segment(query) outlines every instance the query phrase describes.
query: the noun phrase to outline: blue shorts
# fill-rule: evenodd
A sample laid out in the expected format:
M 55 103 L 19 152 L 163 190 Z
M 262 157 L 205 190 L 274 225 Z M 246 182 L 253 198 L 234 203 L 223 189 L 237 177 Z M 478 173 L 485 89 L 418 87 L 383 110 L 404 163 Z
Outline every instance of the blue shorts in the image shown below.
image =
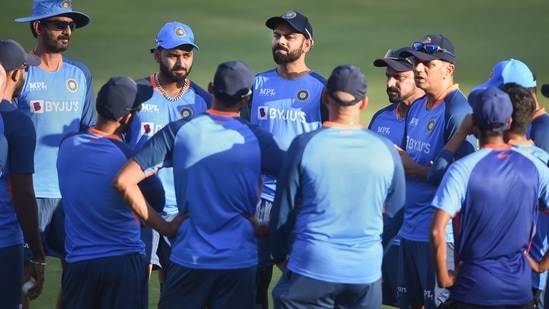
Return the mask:
M 287 269 L 286 268 L 272 292 L 273 303 L 275 309 L 280 308 L 311 309 L 309 308 L 354 308 L 358 309 L 363 308 L 382 308 L 382 297 L 381 278 L 372 283 L 362 284 L 351 284 L 327 282 L 314 279 L 297 274 Z
M 37 198 L 38 220 L 39 228 L 42 242 L 46 256 L 49 256 L 64 259 L 66 255 L 65 244 L 66 233 L 64 224 L 65 218 L 64 208 L 61 199 L 57 198 Z M 25 252 L 25 260 L 29 260 L 32 259 L 32 254 L 26 245 Z
M 2 308 L 11 309 L 18 309 L 21 302 L 21 280 L 23 277 L 23 245 L 21 244 L 0 248 L 0 292 L 0 303 Z
M 388 305 L 395 306 L 397 303 L 398 274 L 399 256 L 399 252 L 400 250 L 399 245 L 391 245 L 388 250 L 383 256 L 382 273 L 382 280 L 383 302 L 384 305 Z
M 157 254 L 158 245 L 160 234 L 151 227 L 147 225 L 142 225 L 140 229 L 140 238 L 145 245 L 145 258 L 148 264 L 153 264 L 153 270 L 160 268 L 160 263 L 159 258 Z
M 101 258 L 82 261 L 67 264 L 62 276 L 62 295 L 61 308 L 67 308 L 91 309 L 98 308 L 125 308 L 148 309 L 148 270 L 144 255 L 136 253 L 132 254 Z
M 426 309 L 433 309 L 437 307 L 449 297 L 449 290 L 439 288 L 437 283 L 434 263 L 431 257 L 430 244 L 427 242 L 419 242 L 403 239 L 402 237 L 400 245 L 398 272 L 398 286 L 397 291 L 399 308 L 407 307 L 417 305 L 424 305 Z M 453 243 L 447 243 L 447 266 L 449 270 L 455 269 L 454 260 L 454 248 Z
M 177 309 L 181 308 L 192 309 L 202 309 L 206 308 L 215 309 L 219 308 L 228 309 L 254 308 L 256 271 L 256 267 L 240 269 L 220 270 L 215 270 L 193 269 L 181 266 L 175 263 L 171 263 L 166 273 L 165 282 L 161 292 L 158 309 Z

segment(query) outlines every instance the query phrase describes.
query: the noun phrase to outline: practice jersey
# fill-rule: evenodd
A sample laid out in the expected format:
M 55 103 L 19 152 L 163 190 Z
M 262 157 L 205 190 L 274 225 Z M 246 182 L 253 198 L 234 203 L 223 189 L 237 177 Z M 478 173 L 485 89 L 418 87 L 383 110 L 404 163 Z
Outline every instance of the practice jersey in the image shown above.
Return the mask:
M 237 113 L 232 113 L 209 110 L 206 113 L 183 119 L 169 124 L 152 137 L 134 157 L 145 173 L 164 167 L 173 167 L 175 189 L 179 213 L 191 215 L 179 227 L 172 245 L 171 261 L 185 267 L 196 269 L 236 269 L 256 266 L 258 257 L 256 237 L 252 225 L 242 214 L 253 215 L 258 201 L 262 174 L 277 175 L 283 158 L 283 152 L 270 133 L 240 118 Z
M 327 116 L 327 112 L 323 115 L 321 97 L 326 79 L 315 72 L 312 72 L 294 80 L 283 79 L 277 74 L 276 68 L 256 75 L 253 89 L 253 95 L 251 103 L 250 122 L 272 133 L 282 145 L 283 149 L 287 149 L 294 137 L 302 133 L 318 129 Z M 276 180 L 270 177 L 265 177 L 261 197 L 272 202 L 274 198 Z
M 140 218 L 135 215 L 123 199 L 112 186 L 112 181 L 117 173 L 128 160 L 133 152 L 129 146 L 121 141 L 118 136 L 110 135 L 92 128 L 87 132 L 69 135 L 61 142 L 57 164 L 59 182 L 65 213 L 66 240 L 65 245 L 67 253 L 66 260 L 70 263 L 85 260 L 136 253 L 144 253 L 144 244 L 140 238 Z M 159 179 L 155 176 L 151 176 L 141 182 L 140 187 L 145 197 L 151 206 L 161 210 L 164 203 L 164 192 Z
M 95 105 L 91 74 L 86 66 L 82 63 L 63 55 L 63 62 L 58 71 L 48 72 L 37 66 L 28 66 L 27 75 L 20 98 L 14 100 L 20 110 L 30 117 L 34 124 L 36 130 L 37 140 L 35 155 L 35 172 L 33 179 L 35 194 L 37 198 L 60 198 L 56 168 L 55 163 L 57 159 L 58 148 L 62 138 L 69 133 L 83 131 L 95 125 Z
M 426 166 L 430 166 L 438 154 L 449 140 L 467 114 L 472 113 L 472 109 L 467 100 L 456 84 L 450 88 L 448 93 L 430 109 L 426 109 L 427 95 L 419 99 L 409 108 L 406 123 L 406 151 L 414 162 Z M 433 212 L 431 202 L 438 186 L 418 177 L 406 177 L 406 204 L 404 210 L 404 221 L 400 233 L 402 238 L 418 242 L 429 242 L 429 228 Z M 476 150 L 476 139 L 473 137 L 469 137 L 460 147 L 454 156 L 456 160 Z M 452 229 L 449 223 L 446 238 L 447 242 L 453 242 Z
M 283 261 L 289 253 L 288 269 L 304 276 L 328 282 L 354 284 L 371 283 L 381 278 L 383 218 L 382 211 L 385 204 L 386 213 L 392 216 L 404 205 L 405 189 L 404 171 L 400 157 L 390 141 L 364 128 L 342 128 L 327 121 L 321 129 L 300 135 L 294 139 L 288 151 L 278 179 L 276 195 L 269 227 L 273 262 Z M 368 261 L 368 267 L 364 267 L 364 261 Z
M 537 110 L 531 123 L 527 130 L 527 138 L 534 140 L 535 145 L 548 152 L 549 152 L 549 114 L 547 114 L 545 108 L 541 108 Z
M 0 118 L 0 177 L 1 177 L 6 166 L 8 158 L 8 142 L 4 134 L 4 125 L 3 120 L 4 119 Z
M 34 171 L 34 152 L 36 140 L 36 135 L 32 121 L 7 100 L 0 101 L 0 121 L 2 128 L 3 135 L 7 142 L 7 160 L 2 174 L 0 177 L 0 248 L 2 248 L 23 243 L 23 236 L 12 199 L 10 179 L 10 175 L 15 174 L 32 174 Z
M 377 111 L 373 116 L 371 120 L 368 128 L 377 134 L 385 137 L 392 141 L 396 145 L 404 149 L 405 145 L 405 118 L 400 116 L 397 109 L 398 105 L 403 103 L 393 103 Z
M 527 249 L 540 200 L 546 206 L 549 201 L 549 170 L 546 165 L 536 158 L 508 145 L 498 147 L 484 148 L 455 162 L 450 166 L 435 195 L 432 205 L 446 212 L 452 216 L 457 215 L 454 221 L 456 262 L 462 260 L 463 264 L 449 298 L 470 304 L 486 306 L 519 305 L 527 303 L 532 299 L 531 280 L 531 269 L 524 253 Z
M 203 113 L 210 107 L 212 98 L 210 94 L 191 81 L 189 88 L 181 98 L 175 102 L 171 102 L 164 98 L 154 80 L 154 75 L 138 80 L 137 83 L 146 85 L 154 88 L 153 94 L 151 98 L 142 104 L 142 109 L 136 115 L 126 136 L 126 141 L 133 149 L 140 149 L 152 136 L 166 125 L 171 122 L 197 114 Z M 166 204 L 162 213 L 164 215 L 170 215 L 177 214 L 177 208 L 176 197 L 174 189 L 173 171 L 169 167 L 158 171 L 158 176 L 161 180 L 164 186 L 166 193 Z

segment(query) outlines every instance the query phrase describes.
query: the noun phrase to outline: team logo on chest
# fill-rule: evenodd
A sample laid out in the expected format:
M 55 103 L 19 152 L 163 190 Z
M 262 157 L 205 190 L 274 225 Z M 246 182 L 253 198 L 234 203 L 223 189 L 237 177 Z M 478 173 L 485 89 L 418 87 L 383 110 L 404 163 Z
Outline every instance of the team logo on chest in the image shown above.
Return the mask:
M 426 128 L 427 132 L 432 132 L 435 126 L 435 120 L 433 119 L 431 119 L 427 124 Z
M 78 83 L 73 79 L 68 79 L 66 82 L 66 86 L 69 91 L 74 93 L 75 92 L 78 90 Z
M 186 118 L 192 115 L 193 115 L 193 110 L 187 107 L 183 107 L 183 108 L 179 110 L 179 114 L 181 118 Z
M 297 91 L 296 98 L 297 100 L 303 102 L 307 101 L 310 98 L 310 94 L 308 90 L 304 89 Z

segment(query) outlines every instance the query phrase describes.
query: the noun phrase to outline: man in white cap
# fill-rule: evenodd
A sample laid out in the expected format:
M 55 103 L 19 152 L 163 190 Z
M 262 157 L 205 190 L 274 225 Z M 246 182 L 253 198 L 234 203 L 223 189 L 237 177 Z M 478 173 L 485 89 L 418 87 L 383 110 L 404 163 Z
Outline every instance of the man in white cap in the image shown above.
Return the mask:
M 85 130 L 95 124 L 94 94 L 91 73 L 83 63 L 70 58 L 62 53 L 68 49 L 73 30 L 86 26 L 90 20 L 89 15 L 73 10 L 71 0 L 35 0 L 31 16 L 15 19 L 15 21 L 29 23 L 32 34 L 37 39 L 35 48 L 30 52 L 41 58 L 40 66 L 30 67 L 20 97 L 13 101 L 33 121 L 37 135 L 35 158 L 34 188 L 38 204 L 40 229 L 46 255 L 61 259 L 62 267 L 64 264 L 65 251 L 64 244 L 65 238 L 64 217 L 55 164 L 60 140 L 67 133 Z

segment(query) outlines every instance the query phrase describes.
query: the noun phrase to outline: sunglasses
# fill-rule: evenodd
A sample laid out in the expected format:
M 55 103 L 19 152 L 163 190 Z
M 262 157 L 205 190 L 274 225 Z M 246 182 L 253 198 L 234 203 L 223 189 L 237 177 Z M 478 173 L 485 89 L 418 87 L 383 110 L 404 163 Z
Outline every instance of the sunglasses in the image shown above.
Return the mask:
M 48 24 L 52 24 L 54 25 L 56 30 L 65 30 L 68 26 L 72 32 L 75 29 L 76 25 L 77 24 L 73 21 L 69 22 L 68 21 L 54 20 L 41 20 L 40 23 Z
M 389 49 L 385 55 L 384 58 L 386 59 L 393 60 L 401 62 L 405 62 L 411 65 L 413 65 L 412 61 L 408 58 L 398 57 L 393 49 Z
M 414 42 L 416 43 L 413 43 L 412 47 L 414 51 L 422 51 L 431 54 L 433 54 L 440 51 L 441 52 L 448 54 L 455 58 L 455 55 L 447 50 L 442 48 L 436 44 L 430 43 Z

